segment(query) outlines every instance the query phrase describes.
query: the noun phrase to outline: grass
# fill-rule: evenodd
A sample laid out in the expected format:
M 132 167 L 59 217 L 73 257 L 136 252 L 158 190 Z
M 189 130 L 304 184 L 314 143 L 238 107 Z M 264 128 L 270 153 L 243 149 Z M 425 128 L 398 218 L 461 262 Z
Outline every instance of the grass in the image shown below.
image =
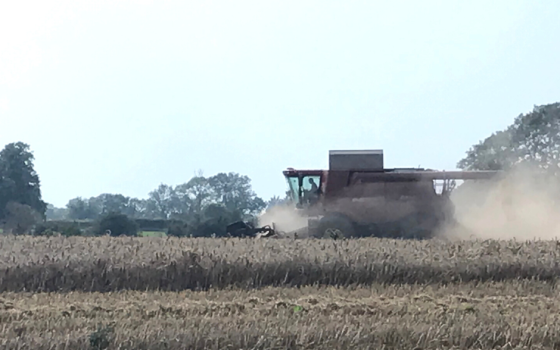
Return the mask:
M 508 281 L 503 283 L 467 283 L 460 286 L 391 286 L 373 285 L 367 288 L 341 289 L 336 287 L 270 288 L 249 291 L 229 290 L 198 292 L 123 292 L 103 294 L 93 293 L 4 293 L 0 302 L 0 318 L 4 325 L 1 332 L 2 349 L 34 349 L 90 348 L 92 338 L 106 341 L 109 349 L 397 349 L 506 349 L 523 348 L 556 349 L 560 343 L 560 296 L 541 282 Z
M 319 240 L 271 240 L 151 237 L 140 238 L 126 237 L 25 237 L 3 236 L 0 240 L 0 291 L 84 291 L 155 290 L 178 291 L 187 289 L 204 290 L 211 288 L 258 288 L 270 286 L 288 287 L 314 285 L 350 287 L 358 285 L 365 286 L 377 283 L 396 284 L 432 284 L 515 280 L 527 278 L 555 283 L 560 275 L 560 246 L 554 242 L 476 241 L 461 242 L 433 241 L 400 241 L 385 239 L 368 239 L 341 241 Z
M 167 235 L 165 232 L 161 231 L 142 231 L 138 233 L 138 236 L 143 237 L 166 237 Z
M 558 290 L 560 245 L 552 241 L 403 241 L 373 238 L 344 241 L 316 240 L 269 240 L 156 237 L 0 237 L 0 323 L 0 349 L 91 349 L 95 348 L 118 349 L 354 349 L 560 349 L 560 294 Z

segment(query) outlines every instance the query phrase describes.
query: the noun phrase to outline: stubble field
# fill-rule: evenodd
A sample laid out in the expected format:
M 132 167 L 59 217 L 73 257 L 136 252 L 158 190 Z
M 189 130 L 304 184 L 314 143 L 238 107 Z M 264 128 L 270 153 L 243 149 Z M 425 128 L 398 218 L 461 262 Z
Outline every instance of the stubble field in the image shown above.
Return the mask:
M 2 349 L 357 349 L 510 349 L 515 348 L 560 349 L 560 296 L 558 289 L 560 245 L 553 241 L 404 241 L 373 239 L 341 241 L 319 240 L 272 240 L 145 238 L 18 237 L 2 236 L 0 240 L 0 344 Z

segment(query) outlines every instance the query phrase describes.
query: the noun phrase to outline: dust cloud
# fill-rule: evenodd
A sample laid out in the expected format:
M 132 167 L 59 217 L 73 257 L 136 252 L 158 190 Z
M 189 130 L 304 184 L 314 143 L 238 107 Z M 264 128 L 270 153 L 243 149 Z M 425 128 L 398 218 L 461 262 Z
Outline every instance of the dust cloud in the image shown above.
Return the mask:
M 453 227 L 446 227 L 441 233 L 445 238 L 468 239 L 514 239 L 518 240 L 553 239 L 560 237 L 560 207 L 558 202 L 560 191 L 560 183 L 542 172 L 527 167 L 504 174 L 496 181 L 468 181 L 456 188 L 451 197 L 455 207 L 455 218 L 458 224 Z
M 298 211 L 294 206 L 288 205 L 277 205 L 262 212 L 259 218 L 259 226 L 263 226 L 268 225 L 272 226 L 284 236 L 291 234 L 296 230 L 299 237 L 304 237 L 307 233 L 307 217 Z

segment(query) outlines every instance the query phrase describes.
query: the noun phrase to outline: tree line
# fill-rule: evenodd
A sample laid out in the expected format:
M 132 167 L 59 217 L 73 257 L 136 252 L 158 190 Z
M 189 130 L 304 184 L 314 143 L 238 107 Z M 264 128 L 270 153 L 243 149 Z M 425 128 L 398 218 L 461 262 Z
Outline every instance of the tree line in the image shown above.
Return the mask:
M 140 199 L 117 194 L 106 193 L 90 198 L 77 197 L 70 200 L 64 208 L 58 208 L 43 201 L 41 193 L 39 177 L 34 168 L 34 157 L 29 145 L 21 142 L 7 144 L 0 153 L 0 229 L 15 233 L 27 233 L 32 229 L 41 232 L 61 230 L 75 234 L 79 231 L 78 227 L 92 227 L 92 233 L 100 234 L 105 233 L 108 219 L 114 221 L 113 226 L 121 225 L 121 229 L 112 230 L 115 234 L 134 231 L 134 224 L 127 221 L 132 220 L 145 226 L 171 231 L 178 235 L 201 235 L 224 234 L 225 225 L 239 220 L 252 221 L 262 210 L 280 201 L 280 197 L 274 197 L 267 201 L 257 196 L 252 188 L 251 179 L 247 176 L 231 172 L 218 174 L 208 177 L 198 174 L 185 183 L 174 186 L 162 184 L 148 194 L 147 199 Z M 80 222 L 79 225 L 70 225 L 63 222 Z
M 95 197 L 87 198 L 78 197 L 70 200 L 65 208 L 47 207 L 46 214 L 47 218 L 61 220 L 65 219 L 74 220 L 95 220 L 109 212 L 119 212 L 133 218 L 144 219 L 170 219 L 190 221 L 210 216 L 229 216 L 237 220 L 244 220 L 249 219 L 267 207 L 267 203 L 253 192 L 249 177 L 235 173 L 220 173 L 210 177 L 199 175 L 194 177 L 185 183 L 174 186 L 162 184 L 148 194 L 148 198 L 140 199 L 117 194 L 106 193 Z
M 21 142 L 7 144 L 0 153 L 0 228 L 1 232 L 27 233 L 31 231 L 54 231 L 83 232 L 74 226 L 68 228 L 62 227 L 64 222 L 92 222 L 92 233 L 114 232 L 107 227 L 121 227 L 120 231 L 133 232 L 139 222 L 164 222 L 166 230 L 179 235 L 207 236 L 213 234 L 224 234 L 223 230 L 227 224 L 239 220 L 251 221 L 264 209 L 287 200 L 287 198 L 274 197 L 266 202 L 253 191 L 249 177 L 235 173 L 221 173 L 208 177 L 198 174 L 185 183 L 174 186 L 162 184 L 148 194 L 146 199 L 131 198 L 120 194 L 104 194 L 89 198 L 78 197 L 70 200 L 64 208 L 57 208 L 43 201 L 40 188 L 41 184 L 33 165 L 34 157 L 29 145 Z M 467 150 L 466 156 L 457 163 L 458 168 L 468 170 L 507 170 L 523 164 L 533 164 L 556 175 L 560 174 L 560 102 L 534 107 L 532 111 L 518 115 L 508 127 L 493 133 Z M 47 222 L 53 223 L 49 228 Z
M 98 221 L 105 219 L 109 216 L 115 220 L 119 217 L 114 214 L 121 214 L 120 221 L 125 222 L 123 216 L 137 221 L 143 230 L 164 230 L 174 235 L 181 236 L 196 236 L 225 235 L 225 227 L 229 224 L 236 221 L 254 221 L 260 212 L 280 201 L 278 197 L 274 197 L 267 201 L 256 195 L 251 186 L 251 181 L 248 176 L 230 172 L 206 177 L 201 174 L 195 176 L 185 183 L 174 186 L 162 184 L 148 194 L 148 198 L 142 199 L 116 194 L 105 193 L 95 197 L 87 198 L 78 197 L 70 200 L 64 208 L 57 208 L 51 205 L 47 205 L 46 216 L 49 220 Z

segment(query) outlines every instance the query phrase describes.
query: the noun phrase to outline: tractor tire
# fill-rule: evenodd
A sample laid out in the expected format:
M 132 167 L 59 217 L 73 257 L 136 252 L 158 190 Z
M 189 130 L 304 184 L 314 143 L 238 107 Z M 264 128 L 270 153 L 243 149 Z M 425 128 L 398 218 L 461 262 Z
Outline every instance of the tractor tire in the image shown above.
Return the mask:
M 351 238 L 356 236 L 356 231 L 351 221 L 343 217 L 335 216 L 328 216 L 321 219 L 313 235 L 316 238 L 338 239 Z

